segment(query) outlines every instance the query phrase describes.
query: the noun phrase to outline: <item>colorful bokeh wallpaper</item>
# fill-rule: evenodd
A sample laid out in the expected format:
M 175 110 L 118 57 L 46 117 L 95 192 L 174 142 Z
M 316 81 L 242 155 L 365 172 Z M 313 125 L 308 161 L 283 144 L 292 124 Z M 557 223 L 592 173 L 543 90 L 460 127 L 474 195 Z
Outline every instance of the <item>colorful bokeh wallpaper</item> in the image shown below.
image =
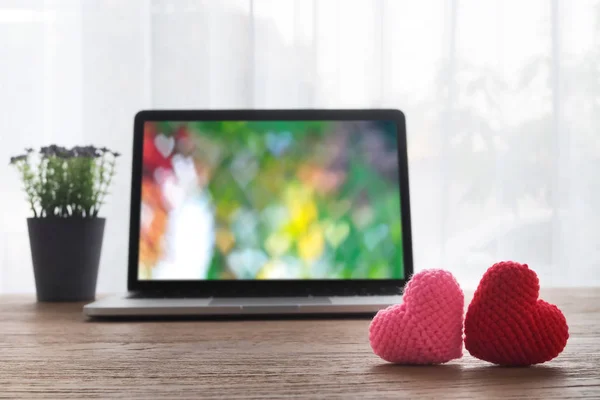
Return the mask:
M 144 130 L 142 194 L 138 278 L 145 280 L 361 279 L 404 279 L 396 124 L 386 121 L 225 121 L 175 122 L 146 122 Z

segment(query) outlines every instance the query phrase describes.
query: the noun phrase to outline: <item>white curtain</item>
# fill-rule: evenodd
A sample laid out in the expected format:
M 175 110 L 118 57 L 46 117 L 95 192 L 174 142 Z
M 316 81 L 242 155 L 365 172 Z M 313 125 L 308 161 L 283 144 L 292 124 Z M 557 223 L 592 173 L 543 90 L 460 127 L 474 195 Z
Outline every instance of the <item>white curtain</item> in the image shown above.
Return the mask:
M 465 287 L 474 287 L 487 267 L 497 260 L 512 259 L 530 264 L 545 286 L 600 285 L 600 175 L 600 45 L 600 0 L 592 0 L 181 0 L 2 0 L 0 6 L 0 151 L 2 195 L 0 199 L 0 293 L 35 291 L 25 218 L 30 215 L 15 171 L 7 166 L 9 157 L 29 146 L 91 144 L 107 146 L 123 153 L 111 195 L 102 213 L 108 219 L 97 291 L 116 292 L 125 290 L 128 242 L 128 212 L 133 114 L 144 108 L 299 108 L 394 107 L 407 114 L 415 268 L 445 267 L 454 272 Z

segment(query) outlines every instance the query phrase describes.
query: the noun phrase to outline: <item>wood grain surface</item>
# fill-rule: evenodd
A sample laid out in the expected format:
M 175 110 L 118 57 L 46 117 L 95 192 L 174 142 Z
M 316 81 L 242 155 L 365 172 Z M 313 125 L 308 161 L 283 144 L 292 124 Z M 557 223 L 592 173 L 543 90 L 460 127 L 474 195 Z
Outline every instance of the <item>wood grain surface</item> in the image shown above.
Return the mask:
M 387 364 L 372 354 L 368 341 L 368 320 L 168 321 L 89 322 L 81 314 L 82 304 L 37 304 L 31 296 L 0 296 L 0 398 L 116 398 L 139 399 L 162 398 L 254 398 L 258 399 L 277 398 L 520 398 L 536 399 L 600 398 L 600 288 L 582 289 L 555 289 L 542 292 L 543 298 L 558 305 L 566 315 L 571 336 L 564 352 L 552 362 L 529 368 L 500 368 L 472 358 L 468 353 L 461 359 L 442 366 L 428 367 L 406 367 Z

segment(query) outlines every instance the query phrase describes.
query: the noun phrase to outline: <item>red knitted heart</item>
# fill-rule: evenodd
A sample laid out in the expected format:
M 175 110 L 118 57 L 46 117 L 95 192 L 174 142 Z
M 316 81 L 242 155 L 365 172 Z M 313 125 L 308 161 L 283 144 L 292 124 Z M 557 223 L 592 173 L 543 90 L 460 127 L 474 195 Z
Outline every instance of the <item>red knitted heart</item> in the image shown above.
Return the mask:
M 475 357 L 498 365 L 515 366 L 523 366 L 542 363 L 550 360 L 559 355 L 566 345 L 569 334 L 565 317 L 556 306 L 539 299 L 539 283 L 536 273 L 523 264 L 508 261 L 498 263 L 489 268 L 484 275 L 468 308 L 465 320 L 465 348 Z

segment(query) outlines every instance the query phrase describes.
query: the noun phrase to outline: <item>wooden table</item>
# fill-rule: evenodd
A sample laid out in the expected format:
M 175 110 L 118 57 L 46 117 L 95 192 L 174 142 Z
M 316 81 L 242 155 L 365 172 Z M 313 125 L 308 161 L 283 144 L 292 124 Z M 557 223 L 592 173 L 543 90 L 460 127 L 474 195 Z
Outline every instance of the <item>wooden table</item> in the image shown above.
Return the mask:
M 547 364 L 528 368 L 507 368 L 495 367 L 466 355 L 461 359 L 442 366 L 430 367 L 404 367 L 387 364 L 372 354 L 368 341 L 368 320 L 190 321 L 86 322 L 81 312 L 82 304 L 35 304 L 33 297 L 0 296 L 0 398 L 114 398 L 143 399 L 167 397 L 202 398 L 397 398 L 525 398 L 562 399 L 580 397 L 600 399 L 600 288 L 587 289 L 556 289 L 543 292 L 541 297 L 560 306 L 569 321 L 571 337 L 563 354 Z

